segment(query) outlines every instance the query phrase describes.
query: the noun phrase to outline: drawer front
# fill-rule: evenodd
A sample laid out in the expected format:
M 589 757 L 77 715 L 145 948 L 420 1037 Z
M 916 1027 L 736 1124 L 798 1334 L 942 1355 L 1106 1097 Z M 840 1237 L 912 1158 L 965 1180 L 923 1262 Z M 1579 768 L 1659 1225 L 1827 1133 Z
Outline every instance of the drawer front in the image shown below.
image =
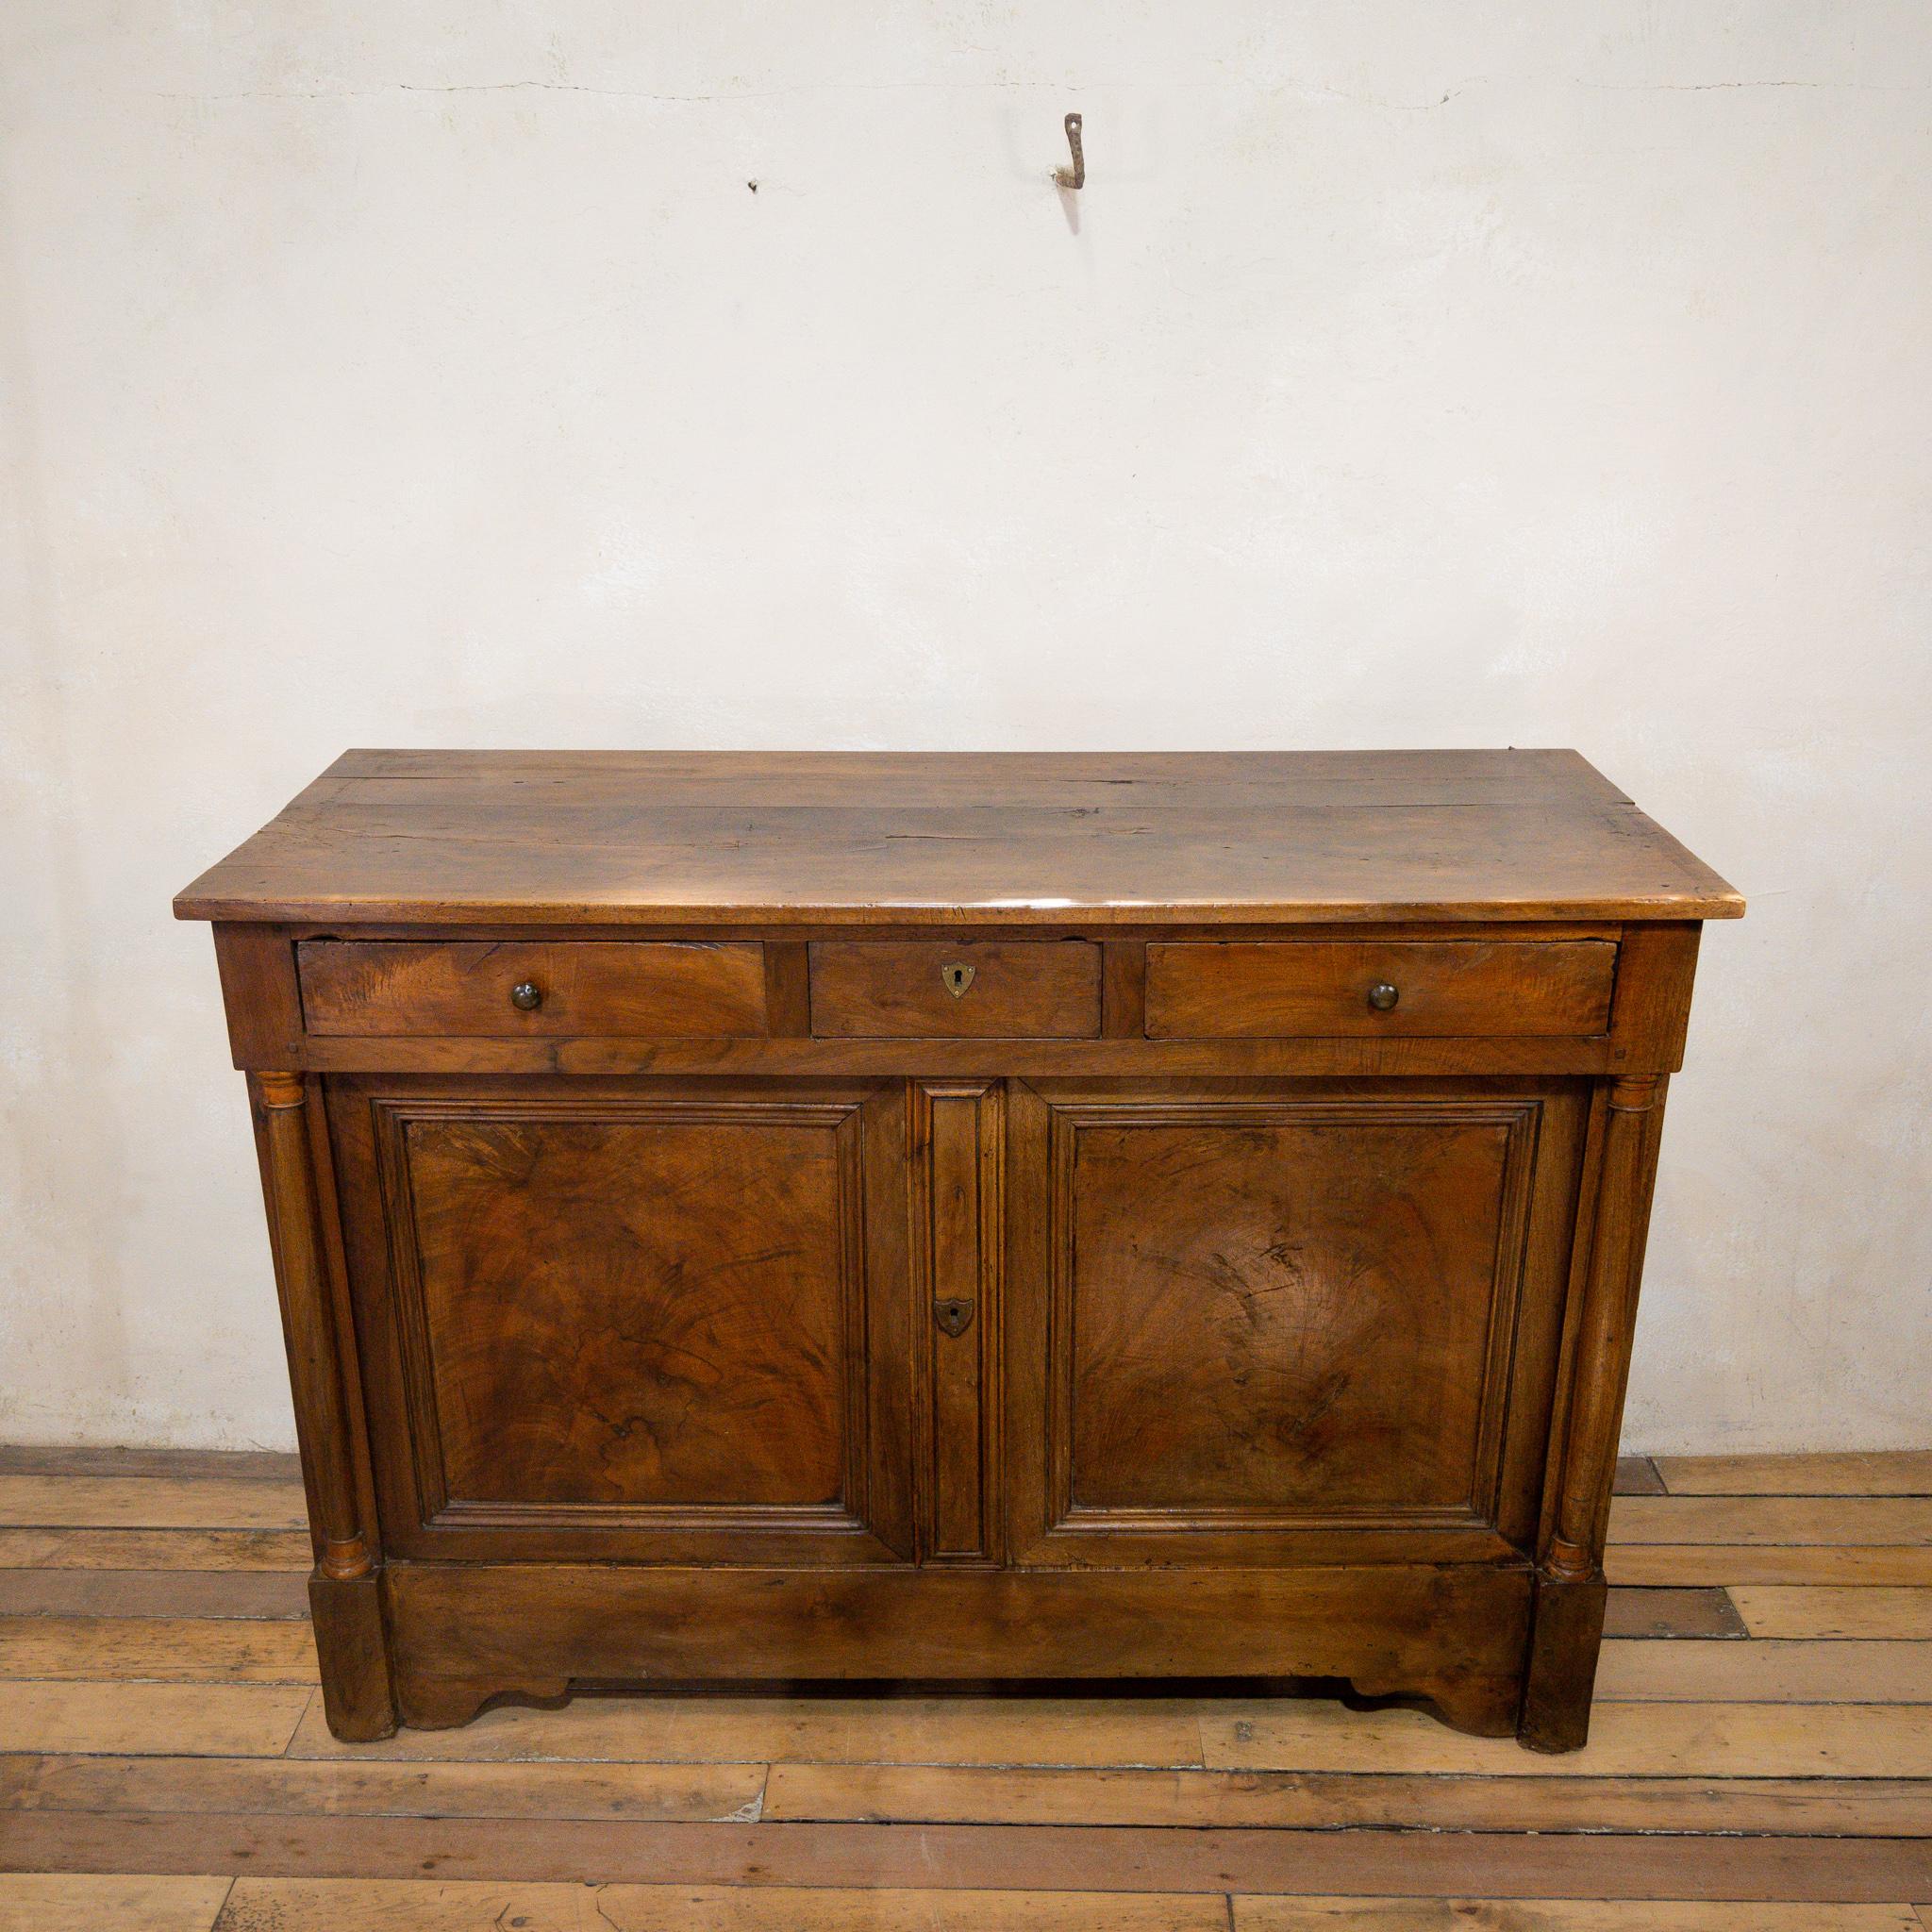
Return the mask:
M 1594 1036 L 1607 1029 L 1617 948 L 1609 940 L 1536 941 L 1406 941 L 1155 942 L 1147 948 L 1145 1033 L 1156 1039 L 1328 1036 Z
M 823 941 L 810 946 L 811 1023 L 814 1035 L 824 1038 L 1084 1039 L 1099 1036 L 1102 959 L 1098 945 L 1082 941 L 950 942 Z
M 767 1032 L 763 951 L 757 943 L 587 942 L 527 943 L 310 941 L 296 946 L 305 1024 L 312 1034 L 338 1036 L 653 1035 L 670 1038 L 759 1038 Z

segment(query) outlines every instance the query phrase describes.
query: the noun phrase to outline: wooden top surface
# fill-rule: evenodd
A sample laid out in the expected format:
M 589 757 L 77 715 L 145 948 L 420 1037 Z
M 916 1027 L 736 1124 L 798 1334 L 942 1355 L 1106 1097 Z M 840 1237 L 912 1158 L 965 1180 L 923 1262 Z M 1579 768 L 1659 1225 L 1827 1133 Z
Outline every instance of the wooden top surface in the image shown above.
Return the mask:
M 1576 754 L 1566 750 L 1138 754 L 914 754 L 358 750 L 346 753 L 274 820 L 175 900 L 178 918 L 341 924 L 877 924 L 929 921 L 994 925 L 1724 918 L 1742 914 L 1742 899 Z

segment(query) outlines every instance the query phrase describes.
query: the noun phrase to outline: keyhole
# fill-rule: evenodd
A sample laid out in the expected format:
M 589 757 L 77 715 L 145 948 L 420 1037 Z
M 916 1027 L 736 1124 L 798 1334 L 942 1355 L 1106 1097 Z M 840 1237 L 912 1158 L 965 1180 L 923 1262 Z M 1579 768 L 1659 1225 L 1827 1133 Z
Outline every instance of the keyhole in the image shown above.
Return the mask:
M 945 963 L 941 969 L 942 980 L 950 993 L 956 998 L 961 997 L 972 984 L 976 972 L 973 965 L 961 962 Z

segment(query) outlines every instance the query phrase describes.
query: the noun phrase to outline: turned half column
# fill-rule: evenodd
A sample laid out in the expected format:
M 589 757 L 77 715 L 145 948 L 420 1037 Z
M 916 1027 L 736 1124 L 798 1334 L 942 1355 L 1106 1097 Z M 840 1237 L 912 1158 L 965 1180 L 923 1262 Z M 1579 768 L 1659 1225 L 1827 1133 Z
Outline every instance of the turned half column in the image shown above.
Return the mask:
M 365 1739 L 389 1735 L 395 1726 L 384 1646 L 374 1549 L 362 1523 L 355 1445 L 309 1141 L 307 1083 L 297 1073 L 265 1072 L 250 1076 L 260 1131 L 264 1190 L 316 1557 L 309 1591 L 330 1727 L 340 1736 Z
M 1538 1577 L 1531 1661 L 1519 1736 L 1527 1745 L 1549 1750 L 1571 1750 L 1585 1742 L 1606 1599 L 1602 1558 L 1630 1357 L 1630 1347 L 1662 1126 L 1666 1076 L 1643 1074 L 1618 1078 L 1608 1091 L 1581 1313 L 1574 1343 L 1570 1408 L 1549 1546 Z

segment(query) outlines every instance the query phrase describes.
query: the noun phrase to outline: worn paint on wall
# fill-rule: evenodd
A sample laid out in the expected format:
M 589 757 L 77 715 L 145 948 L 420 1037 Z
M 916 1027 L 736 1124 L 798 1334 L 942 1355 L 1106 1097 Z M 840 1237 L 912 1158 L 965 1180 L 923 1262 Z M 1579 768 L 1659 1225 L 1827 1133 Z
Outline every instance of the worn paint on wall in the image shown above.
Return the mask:
M 167 896 L 349 743 L 1137 747 L 1575 743 L 1748 891 L 1752 919 L 1707 934 L 1691 1064 L 1674 1095 L 1628 1431 L 1646 1449 L 1877 1445 L 1928 1441 L 1927 1216 L 1927 556 L 1932 39 L 1917 0 L 1701 4 L 916 5 L 376 5 L 374 0 L 17 0 L 0 13 L 0 478 L 8 501 L 4 605 L 8 1167 L 0 1436 L 229 1445 L 291 1439 L 241 1085 L 226 1065 L 207 932 L 168 922 Z M 1052 187 L 1067 108 L 1083 111 L 1090 181 L 1078 198 Z

